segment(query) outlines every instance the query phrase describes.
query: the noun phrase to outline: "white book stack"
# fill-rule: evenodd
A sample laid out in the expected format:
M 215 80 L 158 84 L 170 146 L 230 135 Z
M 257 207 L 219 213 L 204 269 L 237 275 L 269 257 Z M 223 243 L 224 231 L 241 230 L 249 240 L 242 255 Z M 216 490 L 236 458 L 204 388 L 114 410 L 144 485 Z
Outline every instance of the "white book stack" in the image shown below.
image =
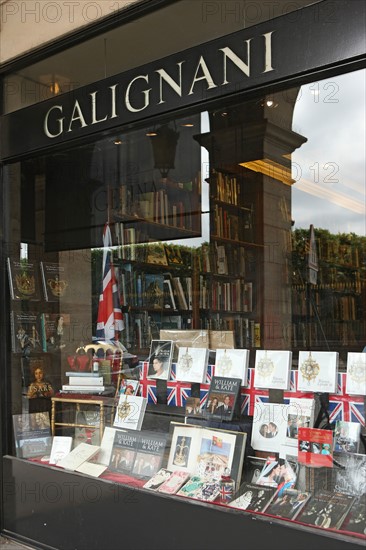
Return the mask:
M 103 376 L 101 376 L 97 373 L 89 372 L 65 372 L 69 379 L 69 383 L 62 386 L 62 391 L 80 393 L 99 393 L 104 392 L 106 388 L 103 382 Z

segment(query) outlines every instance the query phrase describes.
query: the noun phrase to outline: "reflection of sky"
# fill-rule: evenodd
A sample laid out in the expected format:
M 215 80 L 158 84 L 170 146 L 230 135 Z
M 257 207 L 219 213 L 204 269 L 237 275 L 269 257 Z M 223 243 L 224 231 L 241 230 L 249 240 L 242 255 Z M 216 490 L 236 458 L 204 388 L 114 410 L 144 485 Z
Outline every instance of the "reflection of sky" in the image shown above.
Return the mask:
M 365 206 L 365 122 L 366 118 L 365 107 L 365 79 L 366 71 L 362 70 L 311 84 L 302 87 L 294 111 L 293 130 L 305 136 L 309 140 L 292 155 L 293 166 L 292 173 L 296 181 L 292 189 L 292 217 L 295 221 L 295 227 L 308 228 L 311 223 L 316 227 L 327 229 L 334 233 L 343 232 L 353 232 L 362 236 L 366 233 Z

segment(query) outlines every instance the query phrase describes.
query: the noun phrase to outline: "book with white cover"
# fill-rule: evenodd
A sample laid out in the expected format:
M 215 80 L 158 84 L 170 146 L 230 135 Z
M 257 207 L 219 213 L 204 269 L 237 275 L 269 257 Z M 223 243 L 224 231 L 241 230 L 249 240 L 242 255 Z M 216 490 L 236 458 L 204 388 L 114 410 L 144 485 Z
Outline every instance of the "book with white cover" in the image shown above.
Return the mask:
M 279 452 L 282 443 L 284 442 L 286 434 L 287 416 L 286 412 L 288 405 L 281 403 L 270 403 L 256 402 L 254 410 L 252 432 L 251 442 L 253 449 L 260 451 L 275 452 Z
M 208 364 L 209 350 L 205 348 L 179 347 L 176 369 L 176 380 L 195 383 L 204 383 L 206 378 L 207 368 Z
M 346 393 L 352 395 L 366 395 L 366 352 L 349 352 L 347 355 L 347 364 L 346 387 Z
M 70 453 L 72 446 L 73 438 L 70 436 L 54 436 L 53 438 L 51 450 L 50 455 L 49 464 L 54 465 L 58 464 L 58 462 Z
M 216 349 L 215 372 L 216 376 L 235 378 L 241 378 L 241 385 L 244 386 L 247 384 L 247 376 L 249 360 L 249 355 L 250 353 L 248 349 Z
M 147 403 L 147 399 L 139 396 L 124 394 L 120 394 L 119 400 L 113 425 L 118 428 L 124 428 L 132 430 L 140 430 L 142 425 Z
M 292 355 L 292 351 L 274 350 L 257 350 L 255 360 L 254 385 L 256 388 L 275 389 L 289 390 L 291 371 Z
M 284 443 L 287 445 L 291 445 L 297 448 L 298 442 L 298 431 L 299 427 L 313 427 L 314 423 L 315 404 L 315 400 L 310 398 L 290 398 L 289 403 L 286 410 L 287 416 L 286 438 Z
M 72 386 L 103 386 L 103 376 L 96 377 L 94 376 L 86 376 L 80 377 L 82 376 L 71 376 L 73 377 L 69 377 L 69 385 Z
M 100 446 L 100 451 L 98 457 L 98 463 L 108 466 L 109 464 L 113 446 L 116 429 L 111 427 L 105 426 L 102 439 Z
M 305 392 L 336 393 L 339 355 L 339 352 L 319 351 L 299 351 L 298 366 L 298 390 Z
M 80 385 L 76 385 L 64 384 L 66 385 L 62 385 L 62 390 L 66 392 L 85 393 L 100 393 L 105 391 L 106 387 L 102 385 L 84 385 L 86 384 Z
M 107 468 L 107 466 L 102 464 L 96 463 L 94 463 L 86 461 L 87 462 L 83 462 L 80 466 L 75 469 L 77 472 L 86 474 L 93 477 L 99 477 Z
M 100 450 L 100 446 L 87 444 L 88 443 L 81 443 L 76 447 L 67 455 L 59 461 L 57 465 L 64 468 L 68 470 L 75 471 L 82 463 L 87 461 L 94 457 Z

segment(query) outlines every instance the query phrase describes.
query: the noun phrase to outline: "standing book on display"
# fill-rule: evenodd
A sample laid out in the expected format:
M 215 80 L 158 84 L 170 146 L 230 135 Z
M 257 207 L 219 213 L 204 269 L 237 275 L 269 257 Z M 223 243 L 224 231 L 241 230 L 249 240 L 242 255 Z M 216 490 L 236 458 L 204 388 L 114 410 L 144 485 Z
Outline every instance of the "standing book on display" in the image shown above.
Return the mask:
M 136 395 L 120 394 L 113 426 L 117 428 L 124 428 L 132 430 L 141 430 L 141 428 L 147 404 L 147 399 Z
M 298 390 L 306 392 L 336 393 L 339 354 L 336 352 L 300 351 L 298 362 Z
M 249 350 L 245 349 L 216 349 L 215 374 L 217 376 L 233 378 L 241 378 L 241 385 L 244 386 L 247 384 L 247 378 L 249 359 Z
M 46 302 L 59 302 L 60 298 L 66 296 L 69 284 L 68 278 L 65 265 L 53 262 L 40 261 L 40 263 L 43 289 Z
M 52 439 L 50 425 L 50 420 L 48 412 L 36 412 L 34 413 L 13 415 L 13 427 L 16 456 L 22 458 L 33 458 L 49 454 L 52 446 Z
M 354 352 L 349 352 L 347 355 L 347 364 L 346 387 L 346 393 L 352 395 L 366 395 L 366 352 L 362 352 L 358 353 Z
M 206 376 L 208 363 L 209 351 L 207 348 L 179 347 L 178 356 L 176 367 L 176 380 L 194 383 L 204 383 Z
M 13 353 L 21 353 L 25 356 L 29 356 L 33 352 L 42 352 L 42 343 L 41 326 L 39 320 L 39 316 L 34 312 L 29 311 L 27 312 L 23 312 L 11 311 L 11 327 L 12 349 Z
M 297 518 L 300 522 L 308 525 L 312 525 L 324 528 L 340 529 L 341 526 L 355 501 L 355 497 L 339 493 L 327 491 L 321 491 L 314 495 L 313 495 L 306 504 L 301 513 Z
M 10 295 L 12 300 L 21 301 L 39 301 L 41 297 L 39 275 L 38 265 L 23 259 L 19 260 L 8 258 L 7 263 L 9 283 Z
M 259 451 L 276 452 L 280 453 L 280 448 L 284 441 L 286 436 L 287 414 L 288 404 L 255 402 L 251 443 L 253 448 Z
M 205 413 L 208 418 L 219 420 L 230 421 L 233 419 L 234 413 L 238 413 L 238 407 L 239 405 L 238 398 L 240 394 L 241 383 L 241 379 L 237 378 L 229 378 L 217 376 L 213 376 L 211 382 L 207 398 Z
M 329 430 L 314 428 L 299 428 L 298 433 L 298 459 L 299 463 L 315 467 L 333 467 L 333 432 Z
M 174 348 L 172 340 L 156 340 L 152 339 L 150 346 L 149 363 L 148 374 L 148 378 L 165 380 L 169 379 Z
M 254 382 L 254 386 L 258 388 L 271 389 L 279 389 L 288 390 L 289 388 L 291 371 L 292 355 L 292 351 L 264 350 L 257 350 L 255 359 Z
M 307 427 L 305 428 L 313 427 L 314 422 L 315 400 L 310 398 L 290 398 L 288 406 L 286 410 L 287 416 L 286 437 L 285 442 L 286 445 L 297 447 L 298 441 L 298 431 L 300 427 Z

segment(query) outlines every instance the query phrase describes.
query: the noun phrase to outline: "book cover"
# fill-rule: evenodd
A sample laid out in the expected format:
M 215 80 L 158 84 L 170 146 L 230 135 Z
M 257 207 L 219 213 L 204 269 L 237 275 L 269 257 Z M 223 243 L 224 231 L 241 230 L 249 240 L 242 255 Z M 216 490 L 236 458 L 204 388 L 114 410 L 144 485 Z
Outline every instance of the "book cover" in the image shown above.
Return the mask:
M 292 355 L 292 351 L 272 350 L 257 350 L 255 357 L 254 386 L 258 388 L 279 389 L 288 390 L 289 388 L 291 371 Z
M 287 408 L 287 415 L 286 438 L 284 444 L 287 445 L 297 446 L 298 438 L 298 431 L 301 426 L 306 428 L 313 427 L 314 422 L 315 400 L 310 398 L 290 398 L 288 407 Z
M 171 279 L 167 276 L 165 274 L 163 284 L 164 293 L 163 302 L 163 306 L 164 310 L 177 310 L 177 306 L 174 292 Z
M 331 475 L 331 487 L 337 492 L 359 497 L 366 495 L 366 454 L 354 453 L 334 452 L 333 457 L 333 467 L 330 471 Z
M 166 481 L 171 477 L 172 471 L 166 469 L 166 468 L 162 468 L 151 477 L 143 486 L 143 488 L 148 489 L 155 491 Z
M 144 307 L 151 309 L 156 309 L 160 310 L 163 309 L 164 303 L 164 275 L 160 273 L 144 273 L 143 303 Z
M 149 358 L 148 378 L 168 380 L 170 375 L 174 346 L 172 340 L 151 340 Z
M 276 492 L 264 510 L 268 514 L 286 519 L 293 520 L 299 515 L 312 495 L 308 492 L 299 491 L 294 489 L 290 489 L 281 494 Z
M 353 533 L 357 533 L 361 534 L 366 535 L 366 494 L 363 494 L 363 496 L 356 499 L 351 507 L 349 512 L 345 519 L 340 528 L 343 531 L 347 531 Z
M 259 486 L 254 483 L 244 482 L 241 486 L 233 501 L 228 505 L 231 507 L 244 510 L 248 510 L 256 512 L 263 512 L 263 511 L 275 493 L 275 488 L 263 486 Z
M 121 394 L 118 403 L 113 426 L 117 428 L 124 428 L 132 430 L 140 430 L 142 425 L 147 403 L 147 399 L 136 395 Z
M 358 453 L 360 445 L 361 424 L 354 422 L 349 422 L 340 420 L 336 422 L 334 433 L 334 445 L 333 449 L 335 452 Z
M 48 412 L 37 412 L 28 414 L 18 414 L 12 416 L 14 439 L 16 452 L 16 456 L 22 458 L 33 458 L 49 454 L 52 446 L 52 439 L 50 425 L 50 420 Z
M 287 404 L 256 402 L 254 408 L 251 443 L 254 450 L 272 452 L 279 453 L 281 445 L 284 441 L 286 436 L 287 416 Z
M 168 435 L 156 432 L 145 432 L 141 433 L 116 430 L 109 468 L 114 471 L 119 472 L 141 478 L 150 478 L 159 471 L 162 466 L 166 444 L 168 439 Z
M 69 386 L 103 386 L 103 377 L 97 376 L 73 376 L 69 377 Z
M 216 349 L 215 372 L 216 376 L 235 378 L 241 379 L 241 385 L 244 386 L 247 384 L 247 377 L 250 351 L 246 349 Z
M 121 382 L 119 392 L 122 395 L 137 395 L 138 393 L 139 388 L 140 384 L 138 380 L 125 378 L 121 380 Z
M 57 465 L 63 468 L 71 471 L 75 471 L 81 464 L 89 460 L 97 455 L 101 447 L 97 445 L 93 445 L 83 442 L 82 442 L 73 449 L 70 453 L 60 460 L 59 460 Z
M 71 328 L 71 318 L 70 314 L 62 313 L 42 313 L 40 317 L 41 322 L 42 346 L 43 351 L 53 351 L 63 349 L 67 343 L 71 341 L 71 336 L 70 332 Z
M 100 451 L 98 455 L 98 463 L 108 466 L 110 462 L 116 430 L 116 429 L 105 425 L 102 440 L 100 446 Z
M 62 392 L 79 393 L 84 393 L 99 394 L 103 392 L 107 389 L 106 386 L 102 385 L 81 384 L 77 385 L 75 384 L 71 385 L 70 384 L 66 384 L 62 385 Z
M 346 393 L 352 395 L 366 395 L 366 352 L 355 353 L 357 352 L 348 352 L 347 357 L 347 364 L 346 387 Z
M 203 414 L 203 411 L 201 407 L 201 402 L 199 397 L 188 397 L 185 402 L 185 416 L 188 417 L 192 416 L 193 417 L 198 417 L 202 418 Z
M 202 428 L 202 427 L 195 425 L 171 423 L 173 429 L 171 446 L 168 460 L 167 469 L 184 471 L 204 479 L 220 479 L 226 468 L 230 469 L 232 478 L 238 483 L 241 477 L 246 439 L 246 434 L 242 432 L 231 432 L 227 430 Z
M 241 383 L 241 379 L 237 378 L 230 378 L 218 376 L 212 376 L 211 383 L 207 397 L 205 413 L 209 418 L 228 421 L 232 420 L 238 403 L 238 397 L 240 393 Z
M 21 353 L 25 356 L 29 356 L 33 352 L 42 352 L 42 347 L 41 328 L 38 315 L 34 312 L 21 312 L 11 311 L 11 325 L 12 351 L 15 353 Z
M 298 368 L 298 390 L 306 392 L 313 391 L 313 392 L 332 393 L 336 392 L 339 352 L 299 351 Z
M 266 458 L 262 457 L 252 456 L 247 456 L 245 459 L 243 473 L 243 480 L 248 483 L 256 484 L 262 470 L 266 462 Z
M 204 479 L 198 476 L 192 476 L 183 486 L 177 493 L 178 496 L 182 496 L 190 498 L 195 498 L 195 497 L 200 489 L 204 483 Z
M 205 383 L 208 363 L 209 352 L 207 348 L 180 347 L 178 351 L 178 355 L 176 367 L 176 380 L 195 383 Z
M 209 502 L 214 502 L 218 498 L 220 494 L 221 486 L 220 480 L 214 478 L 212 479 L 203 479 L 203 482 L 191 496 L 191 497 L 202 501 Z
M 300 427 L 298 431 L 298 462 L 305 465 L 321 467 L 333 467 L 333 432 L 330 430 L 326 430 L 315 428 L 304 428 Z
M 106 470 L 107 466 L 102 464 L 86 461 L 79 466 L 75 469 L 75 471 L 88 475 L 92 477 L 98 477 L 103 474 Z
M 164 244 L 157 242 L 152 244 L 150 242 L 147 248 L 147 256 L 146 261 L 151 264 L 167 266 L 168 264 Z
M 328 528 L 339 529 L 344 521 L 353 504 L 355 501 L 355 497 L 338 493 L 326 491 L 319 491 L 316 495 L 312 495 L 297 518 L 298 521 L 307 525 L 311 525 L 321 527 L 326 529 Z
M 73 439 L 71 436 L 54 436 L 53 438 L 51 450 L 50 455 L 49 464 L 53 465 L 57 465 L 60 460 L 70 453 L 72 447 Z
M 157 491 L 167 494 L 175 494 L 189 478 L 189 474 L 187 472 L 179 471 L 173 471 L 170 477 L 165 481 L 158 487 Z
M 7 263 L 10 293 L 12 300 L 21 301 L 21 300 L 38 301 L 41 299 L 38 265 L 35 264 L 26 260 L 15 260 L 8 257 Z
M 42 283 L 45 300 L 49 302 L 58 302 L 60 298 L 66 296 L 68 291 L 69 281 L 67 274 L 65 265 L 53 262 L 40 261 Z
M 289 461 L 290 460 L 279 459 L 269 456 L 266 460 L 256 482 L 257 485 L 271 487 L 275 488 L 280 496 L 287 490 L 292 489 L 295 485 L 297 477 L 294 464 Z
M 180 248 L 177 246 L 172 245 L 168 245 L 164 244 L 167 261 L 169 266 L 180 266 L 184 265 L 183 259 L 182 257 Z

